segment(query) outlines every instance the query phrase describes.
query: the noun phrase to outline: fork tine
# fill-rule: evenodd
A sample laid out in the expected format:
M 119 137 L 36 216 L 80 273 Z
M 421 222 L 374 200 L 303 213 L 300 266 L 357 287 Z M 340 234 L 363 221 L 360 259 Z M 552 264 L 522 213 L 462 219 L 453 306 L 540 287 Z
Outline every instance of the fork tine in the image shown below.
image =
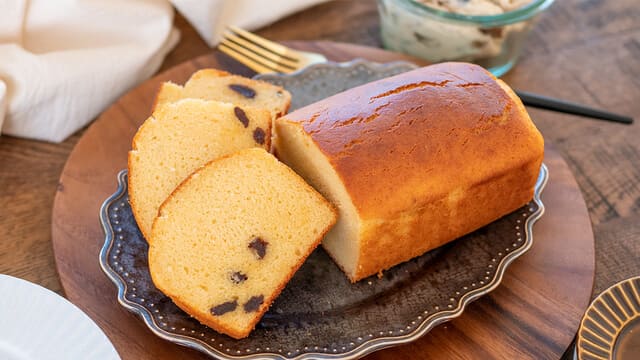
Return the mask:
M 244 56 L 269 68 L 276 72 L 288 73 L 294 71 L 297 67 L 290 67 L 282 64 L 276 61 L 261 57 L 260 55 L 256 54 L 245 48 L 227 39 L 224 39 L 220 42 L 225 46 Z
M 276 54 L 287 57 L 294 61 L 298 60 L 295 56 L 295 52 L 288 48 L 282 45 L 263 38 L 252 33 L 246 31 L 237 27 L 229 25 L 227 28 L 238 35 Z
M 237 44 L 251 51 L 260 57 L 265 58 L 289 67 L 293 69 L 300 67 L 299 61 L 293 61 L 288 58 L 281 55 L 278 55 L 264 49 L 263 47 L 255 45 L 248 41 L 229 32 L 225 32 L 224 35 L 225 39 Z
M 245 65 L 258 73 L 271 73 L 276 71 L 271 69 L 244 56 L 227 47 L 221 43 L 218 47 L 222 52 L 233 58 L 239 62 Z
M 244 48 L 241 46 L 226 39 L 223 39 L 220 44 L 220 45 L 232 50 L 236 53 L 242 56 L 251 60 L 256 63 L 260 64 L 270 69 L 270 72 L 274 72 L 289 73 L 296 69 L 296 67 L 290 67 L 268 59 L 259 56 L 249 50 Z M 238 61 L 242 61 L 237 59 Z

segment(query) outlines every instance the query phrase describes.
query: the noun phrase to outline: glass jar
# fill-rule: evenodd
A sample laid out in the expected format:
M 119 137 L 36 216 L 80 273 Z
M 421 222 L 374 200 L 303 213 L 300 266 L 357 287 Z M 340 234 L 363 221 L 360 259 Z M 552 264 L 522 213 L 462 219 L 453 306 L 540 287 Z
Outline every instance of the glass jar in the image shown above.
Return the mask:
M 510 70 L 517 60 L 526 39 L 537 16 L 551 5 L 554 0 L 533 0 L 523 7 L 504 13 L 493 15 L 467 15 L 439 10 L 414 0 L 377 0 L 381 23 L 381 36 L 384 47 L 391 50 L 406 53 L 432 62 L 451 61 L 463 61 L 476 63 L 486 68 L 496 76 L 500 76 Z

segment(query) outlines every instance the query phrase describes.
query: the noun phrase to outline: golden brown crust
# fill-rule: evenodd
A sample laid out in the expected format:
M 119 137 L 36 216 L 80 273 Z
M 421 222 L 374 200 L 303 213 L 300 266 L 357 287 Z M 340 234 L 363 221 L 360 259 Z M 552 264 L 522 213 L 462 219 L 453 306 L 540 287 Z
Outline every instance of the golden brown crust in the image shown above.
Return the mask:
M 506 168 L 502 174 L 497 173 L 490 177 L 472 184 L 454 207 L 444 198 L 424 204 L 412 218 L 409 224 L 390 222 L 370 229 L 367 234 L 363 235 L 360 256 L 361 261 L 355 275 L 349 278 L 353 282 L 357 281 L 438 247 L 469 233 L 491 222 L 520 208 L 532 199 L 534 187 L 544 154 L 542 142 L 538 144 L 532 139 L 532 151 L 528 160 L 516 167 Z M 514 103 L 509 109 L 508 119 L 521 121 L 524 128 L 530 128 L 533 134 L 538 133 L 521 101 L 513 91 L 501 80 L 496 79 L 498 84 Z M 413 234 L 414 238 L 405 238 L 407 233 Z M 388 248 L 395 248 L 394 252 L 389 252 Z M 441 216 L 452 213 L 456 216 Z M 539 152 L 533 149 L 537 145 Z M 428 234 L 423 232 L 428 229 Z M 485 162 L 482 166 L 487 166 Z
M 401 210 L 415 198 L 439 198 L 448 192 L 450 179 L 457 178 L 462 183 L 466 179 L 478 180 L 492 176 L 494 170 L 481 166 L 490 157 L 497 167 L 510 158 L 510 154 L 498 154 L 495 149 L 503 148 L 506 142 L 511 149 L 512 138 L 521 134 L 528 128 L 524 123 L 525 117 L 512 111 L 513 102 L 488 72 L 477 66 L 459 63 L 447 63 L 426 67 L 350 90 L 348 96 L 337 95 L 286 115 L 287 120 L 299 121 L 340 175 L 361 216 L 385 218 Z M 528 157 L 527 143 L 520 143 L 513 149 L 514 157 L 521 153 Z M 486 146 L 485 139 L 492 139 L 493 147 Z M 456 153 L 449 152 L 453 148 L 458 149 Z
M 455 206 L 451 206 L 446 198 L 426 204 L 413 215 L 410 221 L 391 221 L 369 229 L 362 237 L 360 251 L 360 263 L 354 276 L 349 276 L 352 282 L 357 281 L 424 253 L 452 241 L 520 208 L 532 199 L 535 180 L 531 175 L 539 172 L 542 157 L 524 166 L 468 189 Z M 453 212 L 456 216 L 441 216 Z
M 480 66 L 461 63 L 445 63 L 419 69 L 352 89 L 286 115 L 282 121 L 298 122 L 326 157 L 342 181 L 360 217 L 360 261 L 351 280 L 355 281 L 423 253 L 500 217 L 529 201 L 543 155 L 543 140 L 517 97 Z M 503 200 L 500 195 L 507 190 L 514 192 L 512 201 Z M 443 227 L 442 234 L 433 235 L 432 230 Z M 492 208 L 486 201 L 496 202 L 499 206 Z

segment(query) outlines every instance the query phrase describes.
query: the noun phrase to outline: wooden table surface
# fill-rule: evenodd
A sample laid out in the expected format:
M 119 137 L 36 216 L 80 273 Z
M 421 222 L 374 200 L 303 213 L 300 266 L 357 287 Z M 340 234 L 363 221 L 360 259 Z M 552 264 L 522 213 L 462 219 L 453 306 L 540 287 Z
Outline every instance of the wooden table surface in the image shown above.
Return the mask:
M 640 21 L 640 8 L 636 0 L 563 0 L 555 3 L 540 21 L 534 30 L 520 62 L 504 79 L 515 88 L 562 98 L 612 110 L 640 118 Z M 533 109 L 529 112 L 546 139 L 554 143 L 569 164 L 586 200 L 594 228 L 596 244 L 596 275 L 594 295 L 621 279 L 640 274 L 640 124 L 625 126 Z M 0 220 L 0 272 L 32 281 L 63 294 L 55 268 L 51 244 L 51 207 L 58 184 L 58 178 L 69 153 L 82 134 L 82 129 L 60 145 L 2 136 L 0 140 Z M 334 1 L 311 8 L 257 31 L 261 35 L 276 40 L 310 40 L 323 39 L 379 46 L 379 24 L 375 0 Z M 182 17 L 177 16 L 175 21 L 182 34 L 181 41 L 165 60 L 160 71 L 211 51 Z

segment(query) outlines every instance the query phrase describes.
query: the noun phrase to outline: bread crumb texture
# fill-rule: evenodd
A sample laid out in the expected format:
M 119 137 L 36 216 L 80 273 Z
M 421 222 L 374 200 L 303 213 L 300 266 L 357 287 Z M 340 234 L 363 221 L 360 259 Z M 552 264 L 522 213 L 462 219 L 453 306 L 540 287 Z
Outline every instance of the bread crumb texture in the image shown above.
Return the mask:
M 270 305 L 306 258 L 320 242 L 323 236 L 334 223 L 337 216 L 333 207 L 319 194 L 290 169 L 263 149 L 254 148 L 240 151 L 207 164 L 182 183 L 160 207 L 160 216 L 154 221 L 149 254 L 149 268 L 155 285 L 166 294 L 180 307 L 206 325 L 235 338 L 246 337 Z

